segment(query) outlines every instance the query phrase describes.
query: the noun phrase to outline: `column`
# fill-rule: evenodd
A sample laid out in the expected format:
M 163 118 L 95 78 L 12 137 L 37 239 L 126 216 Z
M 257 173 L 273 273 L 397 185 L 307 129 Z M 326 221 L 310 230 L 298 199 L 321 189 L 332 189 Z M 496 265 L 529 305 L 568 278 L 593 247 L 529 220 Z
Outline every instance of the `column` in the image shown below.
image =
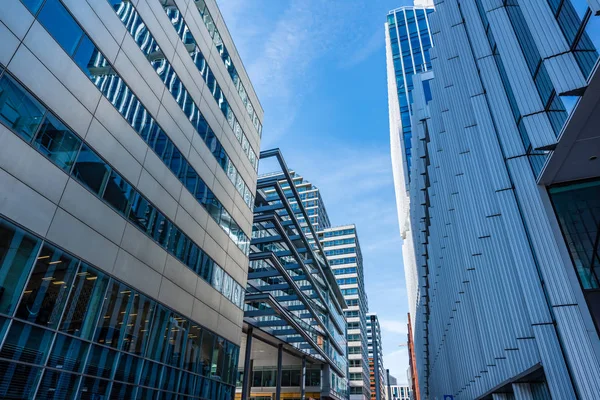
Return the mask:
M 282 372 L 282 366 L 283 348 L 283 344 L 279 344 L 278 347 L 278 357 L 277 366 L 276 387 L 276 395 L 275 400 L 280 400 L 281 398 L 281 394 Z
M 305 400 L 306 377 L 306 358 L 304 355 L 302 358 L 301 380 L 300 384 L 301 396 L 300 400 Z
M 244 367 L 244 371 L 242 387 L 242 395 L 241 400 L 248 400 L 250 396 L 252 368 L 251 357 L 252 340 L 253 328 L 249 327 L 247 331 L 246 347 L 245 352 Z

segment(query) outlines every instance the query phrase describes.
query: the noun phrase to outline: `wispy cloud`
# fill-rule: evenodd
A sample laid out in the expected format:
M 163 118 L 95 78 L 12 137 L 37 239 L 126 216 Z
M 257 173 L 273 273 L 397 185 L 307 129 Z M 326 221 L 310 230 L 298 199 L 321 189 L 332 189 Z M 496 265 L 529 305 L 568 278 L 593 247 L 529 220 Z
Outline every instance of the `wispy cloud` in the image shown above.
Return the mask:
M 373 56 L 375 52 L 382 48 L 384 45 L 384 35 L 382 29 L 378 29 L 369 36 L 361 37 L 361 41 L 355 48 L 354 52 L 350 53 L 348 57 L 343 59 L 340 65 L 344 68 L 354 67 L 364 61 L 369 57 Z
M 408 329 L 407 328 L 407 322 L 404 320 L 396 320 L 380 319 L 379 322 L 382 330 L 400 334 L 407 334 Z

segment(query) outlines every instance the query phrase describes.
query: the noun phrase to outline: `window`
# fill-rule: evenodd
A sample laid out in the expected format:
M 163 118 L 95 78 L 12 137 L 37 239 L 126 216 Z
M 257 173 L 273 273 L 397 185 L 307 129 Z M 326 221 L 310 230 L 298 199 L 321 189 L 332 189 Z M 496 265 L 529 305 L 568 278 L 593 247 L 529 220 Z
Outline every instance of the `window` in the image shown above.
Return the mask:
M 58 334 L 56 338 L 50 355 L 48 361 L 48 366 L 68 371 L 82 372 L 85 358 L 89 348 L 89 344 L 83 341 L 67 336 L 60 334 Z
M 29 9 L 31 13 L 35 15 L 39 9 L 44 0 L 21 0 L 24 5 Z
M 3 220 L 0 220 L 0 271 L 3 271 L 0 275 L 0 312 L 12 315 L 36 258 L 40 244 L 39 240 Z
M 27 92 L 11 77 L 5 73 L 0 80 L 0 121 L 28 142 L 32 139 L 38 128 L 46 111 L 46 109 L 32 96 Z
M 134 195 L 134 191 L 130 184 L 125 181 L 121 176 L 114 171 L 112 171 L 110 177 L 107 182 L 106 188 L 103 195 L 103 199 L 120 213 L 126 215 L 129 210 L 130 203 Z
M 14 321 L 6 336 L 5 341 L 0 352 L 0 357 L 13 360 L 36 364 L 43 364 L 49 352 L 53 335 L 52 332 L 42 328 L 16 321 Z
M 46 244 L 42 249 L 28 283 L 23 293 L 22 298 L 16 313 L 16 317 L 35 323 L 53 328 L 58 326 L 60 317 L 67 299 L 68 293 L 76 273 L 79 261 L 55 247 Z
M 73 55 L 83 34 L 82 30 L 75 20 L 58 0 L 47 0 L 37 18 L 48 31 L 69 55 Z
M 101 194 L 110 173 L 110 168 L 104 161 L 99 158 L 97 154 L 86 145 L 83 145 L 76 162 L 73 172 L 74 176 L 83 184 L 96 194 Z
M 74 162 L 82 143 L 80 139 L 55 117 L 51 113 L 47 113 L 39 131 L 33 143 L 34 147 L 61 168 L 69 172 Z

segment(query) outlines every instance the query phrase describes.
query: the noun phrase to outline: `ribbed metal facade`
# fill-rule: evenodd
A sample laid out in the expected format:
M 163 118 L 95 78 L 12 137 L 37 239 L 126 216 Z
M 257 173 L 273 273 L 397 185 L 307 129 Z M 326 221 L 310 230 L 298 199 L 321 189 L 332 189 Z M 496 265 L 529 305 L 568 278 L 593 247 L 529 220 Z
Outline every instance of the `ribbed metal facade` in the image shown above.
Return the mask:
M 582 92 L 599 54 L 593 49 L 580 50 L 594 40 L 587 37 L 586 26 L 596 22 L 592 11 L 580 8 L 582 2 L 535 0 L 446 0 L 437 2 L 429 20 L 436 47 L 430 50 L 433 71 L 413 78 L 412 157 L 410 192 L 410 220 L 417 274 L 414 337 L 421 397 L 435 399 L 450 394 L 460 399 L 497 398 L 536 399 L 596 399 L 600 390 L 599 340 L 567 250 L 550 206 L 546 189 L 536 184 L 536 179 L 570 112 L 568 96 Z M 424 88 L 431 87 L 432 101 L 425 100 Z

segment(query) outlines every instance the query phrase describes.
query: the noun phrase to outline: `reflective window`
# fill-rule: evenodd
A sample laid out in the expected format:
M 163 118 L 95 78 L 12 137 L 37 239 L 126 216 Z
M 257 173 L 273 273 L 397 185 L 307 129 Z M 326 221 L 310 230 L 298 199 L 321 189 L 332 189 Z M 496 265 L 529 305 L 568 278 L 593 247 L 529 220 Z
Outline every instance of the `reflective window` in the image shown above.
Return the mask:
M 82 36 L 83 32 L 77 23 L 61 3 L 59 0 L 47 0 L 37 18 L 48 31 L 69 55 L 73 55 Z
M 83 368 L 83 364 L 89 348 L 89 343 L 62 334 L 58 334 L 56 338 L 50 355 L 48 361 L 48 366 L 67 371 L 82 372 Z
M 110 168 L 104 161 L 99 158 L 97 154 L 86 145 L 83 145 L 76 162 L 73 171 L 74 176 L 82 183 L 95 193 L 97 194 L 101 194 L 110 172 Z
M 84 372 L 89 375 L 97 376 L 105 378 L 109 378 L 112 376 L 112 372 L 116 359 L 117 352 L 104 346 L 92 345 L 86 363 L 86 368 Z
M 35 261 L 39 248 L 40 244 L 39 240 L 3 220 L 0 220 L 0 312 L 7 314 L 12 314 L 20 297 L 27 280 L 30 271 Z
M 43 376 L 37 392 L 37 398 L 44 399 L 66 399 L 73 398 L 74 395 L 80 380 L 80 376 L 72 374 L 59 372 L 51 370 L 46 370 Z
M 211 372 L 213 352 L 215 337 L 211 332 L 204 330 L 202 338 L 202 345 L 201 364 L 202 366 L 201 373 L 206 376 L 209 376 Z
M 46 244 L 42 249 L 23 295 L 16 313 L 18 318 L 53 328 L 57 327 L 75 275 L 79 261 L 58 249 Z
M 79 394 L 79 398 L 82 400 L 93 400 L 104 399 L 110 382 L 108 380 L 98 379 L 93 378 L 84 376 L 80 385 Z
M 0 121 L 24 139 L 30 141 L 36 132 L 41 122 L 46 110 L 36 99 L 27 92 L 23 90 L 20 84 L 7 74 L 4 74 L 0 80 Z
M 55 117 L 48 112 L 43 123 L 33 142 L 35 148 L 51 160 L 57 165 L 66 171 L 70 171 L 82 143 L 81 140 Z
M 31 13 L 35 15 L 39 9 L 44 0 L 21 0 L 24 5 L 29 9 Z
M 7 399 L 28 399 L 33 397 L 33 391 L 34 391 L 42 370 L 41 368 L 33 367 L 28 365 L 16 364 L 5 361 L 0 361 L 0 398 Z
M 107 182 L 106 188 L 103 195 L 104 200 L 122 214 L 126 214 L 129 210 L 129 206 L 133 196 L 134 191 L 130 184 L 125 181 L 120 175 L 113 171 L 110 176 Z
M 108 283 L 108 278 L 94 269 L 82 263 L 74 282 L 60 326 L 60 330 L 73 335 L 87 339 L 91 339 L 95 325 L 97 321 L 100 309 Z
M 53 334 L 51 331 L 17 321 L 13 321 L 0 351 L 0 357 L 33 364 L 43 364 L 49 352 Z

